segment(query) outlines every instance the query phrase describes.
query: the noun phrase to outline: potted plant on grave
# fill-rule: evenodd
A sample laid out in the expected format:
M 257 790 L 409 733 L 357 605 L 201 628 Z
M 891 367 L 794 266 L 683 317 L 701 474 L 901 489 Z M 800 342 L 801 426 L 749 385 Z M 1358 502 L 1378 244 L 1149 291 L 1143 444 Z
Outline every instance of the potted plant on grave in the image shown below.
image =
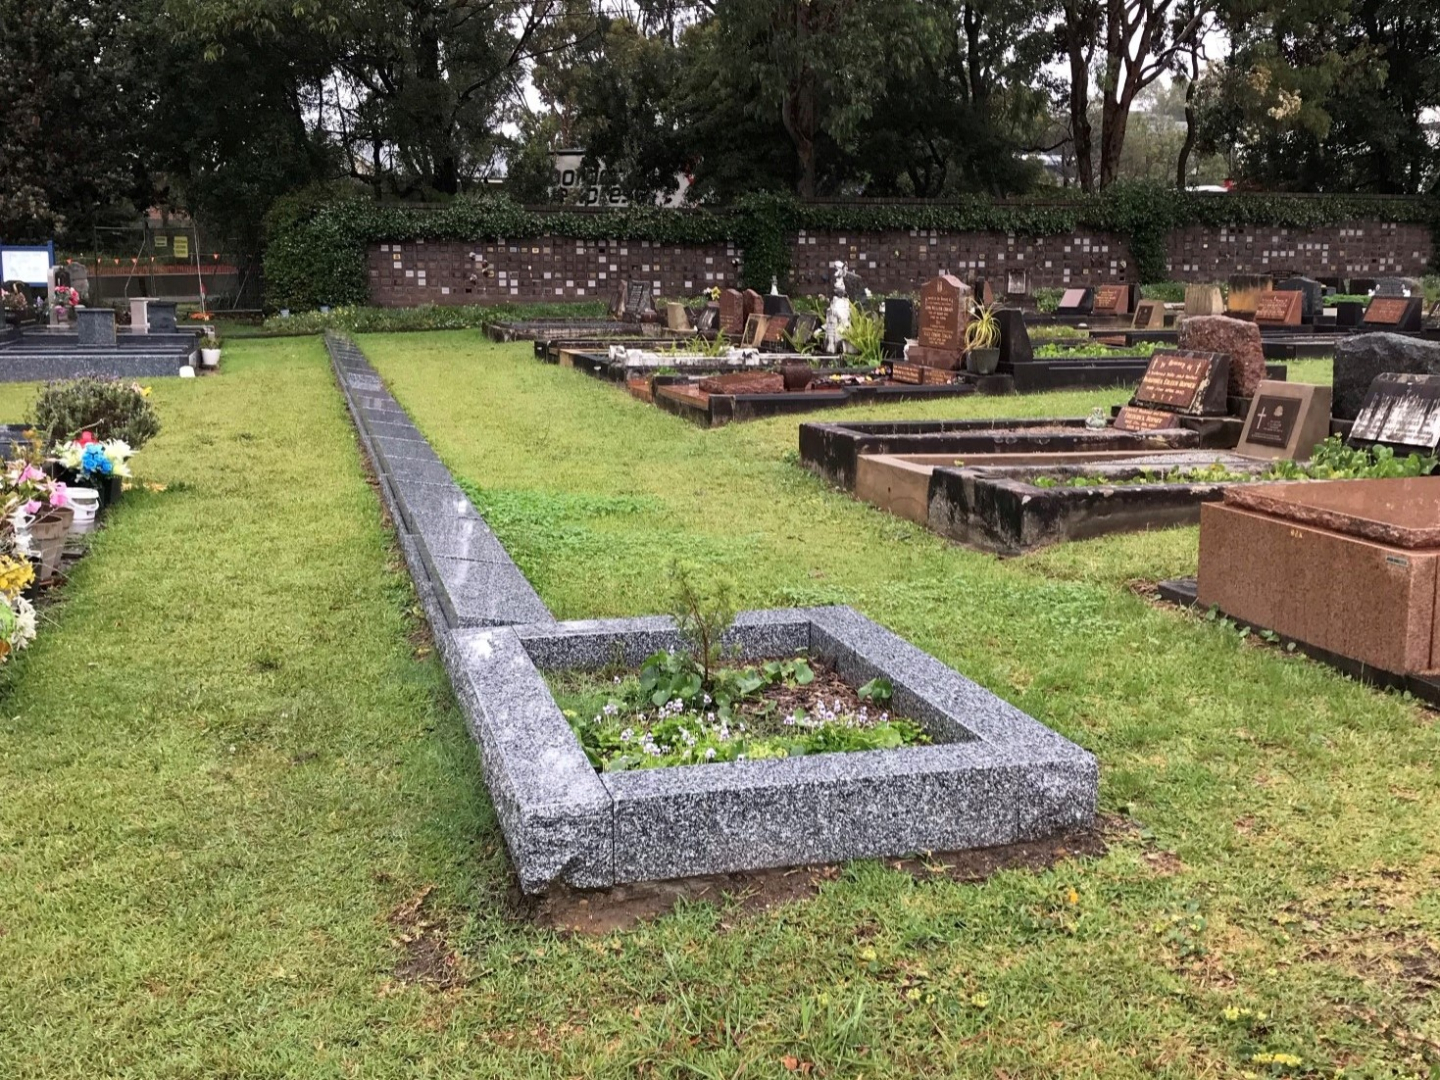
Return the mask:
M 115 439 L 102 442 L 86 430 L 78 438 L 55 447 L 54 459 L 64 473 L 78 479 L 80 484 L 98 490 L 102 509 L 117 502 L 123 492 L 123 480 L 132 475 L 128 462 L 134 451 L 124 440 Z
M 982 304 L 971 301 L 971 317 L 965 329 L 964 337 L 967 353 L 967 369 L 975 375 L 992 375 L 998 367 L 1001 337 L 1001 330 L 992 305 Z
M 208 369 L 218 368 L 221 359 L 222 345 L 222 340 L 219 334 L 214 332 L 212 328 L 206 327 L 209 332 L 200 342 L 201 365 Z
M 160 430 L 159 420 L 149 400 L 150 388 L 113 379 L 85 377 L 47 384 L 32 407 L 29 421 L 41 446 L 49 448 L 50 472 L 69 483 L 98 489 L 102 507 L 119 499 L 123 478 L 129 476 L 128 458 Z

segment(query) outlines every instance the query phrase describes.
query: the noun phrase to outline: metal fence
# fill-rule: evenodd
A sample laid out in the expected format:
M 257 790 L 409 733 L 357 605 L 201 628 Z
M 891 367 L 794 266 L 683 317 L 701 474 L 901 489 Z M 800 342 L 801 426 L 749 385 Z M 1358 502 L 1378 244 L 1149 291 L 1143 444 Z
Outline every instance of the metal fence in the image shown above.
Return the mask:
M 259 309 L 264 298 L 259 257 L 240 251 L 239 246 L 227 240 L 207 236 L 194 223 L 145 220 L 131 226 L 94 229 L 88 246 L 64 245 L 56 261 L 71 266 L 72 281 L 91 304 L 118 304 L 131 297 L 150 297 L 205 306 L 209 310 Z

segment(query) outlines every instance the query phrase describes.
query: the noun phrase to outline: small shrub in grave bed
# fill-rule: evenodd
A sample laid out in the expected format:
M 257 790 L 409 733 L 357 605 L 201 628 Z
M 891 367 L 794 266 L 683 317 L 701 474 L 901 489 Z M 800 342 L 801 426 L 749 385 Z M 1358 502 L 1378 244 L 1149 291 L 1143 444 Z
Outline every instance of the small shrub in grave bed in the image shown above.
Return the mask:
M 879 677 L 854 690 L 823 664 L 800 655 L 741 665 L 726 659 L 720 640 L 736 615 L 724 585 L 702 594 L 686 571 L 674 570 L 678 608 L 673 615 L 687 649 L 659 652 L 646 659 L 639 671 L 606 676 L 583 673 L 550 676 L 551 691 L 592 765 L 600 772 L 803 756 L 818 753 L 885 749 L 928 743 L 929 737 L 918 724 L 889 715 L 891 684 Z
M 87 432 L 101 442 L 122 441 L 131 451 L 139 449 L 161 430 L 159 419 L 149 399 L 149 390 L 136 384 L 112 379 L 84 377 L 50 383 L 43 389 L 32 407 L 28 423 L 44 446 L 54 446 L 76 439 Z
M 1056 340 L 1034 348 L 1034 356 L 1038 359 L 1071 359 L 1134 356 L 1149 357 L 1158 349 L 1167 346 L 1154 342 L 1137 342 L 1129 346 L 1107 345 L 1102 343 L 1074 340 Z

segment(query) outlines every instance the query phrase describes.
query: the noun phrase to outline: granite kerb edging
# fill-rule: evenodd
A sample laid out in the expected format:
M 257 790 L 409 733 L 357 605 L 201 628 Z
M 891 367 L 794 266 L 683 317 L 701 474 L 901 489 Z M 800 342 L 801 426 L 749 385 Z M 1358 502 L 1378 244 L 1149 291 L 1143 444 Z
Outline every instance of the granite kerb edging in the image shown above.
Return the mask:
M 669 617 L 598 620 L 458 631 L 455 635 L 461 697 L 522 889 L 540 893 L 557 884 L 586 887 L 1014 843 L 1092 825 L 1097 803 L 1099 765 L 1091 754 L 849 607 L 744 612 L 726 636 L 742 657 L 753 659 L 803 651 L 831 658 L 847 681 L 885 674 L 894 684 L 895 708 L 927 726 L 934 744 L 890 750 L 597 774 L 544 683 L 543 670 L 597 669 L 617 660 L 633 665 L 658 649 L 683 647 Z
M 405 411 L 387 389 L 358 346 L 346 336 L 327 331 L 324 339 L 341 389 L 390 514 L 427 617 L 437 635 L 458 628 L 553 621 L 553 616 Z
M 598 774 L 549 692 L 542 670 L 601 667 L 621 656 L 630 665 L 659 649 L 682 647 L 678 632 L 668 616 L 557 623 L 433 452 L 352 341 L 327 332 L 326 344 L 364 451 L 368 455 L 445 666 L 480 754 L 482 770 L 522 891 L 538 894 L 558 885 L 595 889 L 623 883 L 1013 843 L 1092 824 L 1097 801 L 1098 766 L 1093 756 L 891 632 L 847 607 L 742 612 L 725 639 L 746 659 L 806 652 L 829 657 L 852 685 L 883 673 L 894 685 L 894 707 L 929 728 L 935 744 L 892 750 Z M 527 593 L 535 617 L 465 625 L 472 598 L 509 599 Z

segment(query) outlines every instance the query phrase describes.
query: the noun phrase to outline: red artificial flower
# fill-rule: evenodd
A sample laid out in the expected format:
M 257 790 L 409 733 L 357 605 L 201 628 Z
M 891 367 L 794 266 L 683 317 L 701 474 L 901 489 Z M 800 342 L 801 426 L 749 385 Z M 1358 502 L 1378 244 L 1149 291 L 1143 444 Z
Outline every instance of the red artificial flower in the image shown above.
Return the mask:
M 82 447 L 98 441 L 94 435 L 88 431 L 83 431 L 80 435 L 77 441 Z

